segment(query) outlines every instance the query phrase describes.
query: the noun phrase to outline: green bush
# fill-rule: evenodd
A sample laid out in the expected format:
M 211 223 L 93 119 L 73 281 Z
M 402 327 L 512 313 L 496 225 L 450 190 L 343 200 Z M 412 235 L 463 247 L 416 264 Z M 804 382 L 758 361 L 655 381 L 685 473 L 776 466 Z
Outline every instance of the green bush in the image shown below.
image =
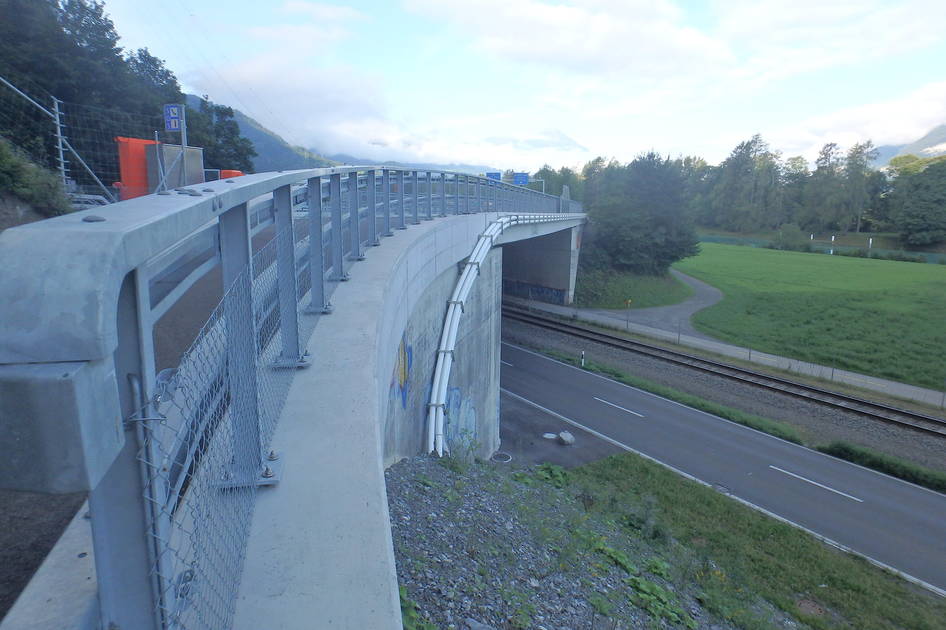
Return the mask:
M 37 212 L 46 216 L 53 216 L 70 212 L 70 206 L 63 190 L 62 184 L 57 175 L 37 165 L 17 151 L 13 145 L 0 137 L 0 192 L 7 193 L 28 204 Z
M 808 238 L 796 224 L 788 223 L 780 226 L 776 235 L 769 247 L 773 249 L 810 252 L 812 248 Z

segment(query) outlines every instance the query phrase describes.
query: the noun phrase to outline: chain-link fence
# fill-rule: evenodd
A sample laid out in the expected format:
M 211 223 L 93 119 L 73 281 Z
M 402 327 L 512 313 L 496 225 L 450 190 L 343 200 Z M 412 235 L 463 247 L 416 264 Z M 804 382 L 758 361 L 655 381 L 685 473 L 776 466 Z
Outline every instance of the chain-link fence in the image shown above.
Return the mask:
M 292 234 L 278 234 L 254 254 L 252 265 L 237 276 L 176 369 L 160 373 L 152 402 L 140 414 L 146 437 L 139 457 L 147 472 L 145 494 L 152 513 L 151 534 L 155 539 L 154 577 L 159 598 L 157 614 L 168 628 L 230 628 L 257 487 L 277 478 L 277 456 L 268 449 L 294 373 L 284 363 L 279 304 L 277 251 Z M 295 290 L 290 297 L 296 305 L 300 296 Z
M 0 134 L 36 163 L 44 168 L 59 171 L 68 192 L 102 196 L 112 201 L 122 198 L 121 184 L 122 176 L 119 151 L 119 138 L 133 138 L 149 142 L 180 144 L 179 133 L 165 131 L 162 115 L 102 108 L 61 101 L 38 86 L 21 79 L 16 86 L 0 76 Z M 146 189 L 131 191 L 135 194 L 153 192 Z

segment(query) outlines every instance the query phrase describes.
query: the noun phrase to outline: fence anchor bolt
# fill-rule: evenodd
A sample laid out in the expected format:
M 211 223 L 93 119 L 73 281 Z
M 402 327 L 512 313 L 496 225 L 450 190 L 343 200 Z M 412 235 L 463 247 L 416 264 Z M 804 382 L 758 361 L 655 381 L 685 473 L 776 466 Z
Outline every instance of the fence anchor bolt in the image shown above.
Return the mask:
M 268 461 L 275 461 L 279 459 L 279 454 L 274 450 L 270 450 L 267 456 Z

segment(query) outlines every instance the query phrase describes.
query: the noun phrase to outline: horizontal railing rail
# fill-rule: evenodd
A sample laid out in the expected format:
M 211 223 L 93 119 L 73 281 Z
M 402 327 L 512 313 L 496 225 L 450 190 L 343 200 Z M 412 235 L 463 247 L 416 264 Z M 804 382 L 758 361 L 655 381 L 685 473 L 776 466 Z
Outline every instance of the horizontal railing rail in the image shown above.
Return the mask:
M 279 457 L 268 448 L 295 370 L 308 364 L 304 349 L 319 316 L 331 312 L 331 294 L 365 252 L 398 229 L 443 216 L 484 212 L 557 215 L 582 211 L 576 202 L 477 176 L 454 172 L 375 167 L 347 167 L 253 175 L 187 187 L 7 230 L 0 235 L 0 313 L 0 378 L 23 389 L 55 381 L 58 405 L 28 408 L 28 431 L 22 405 L 12 411 L 0 400 L 0 413 L 11 434 L 26 435 L 15 458 L 0 465 L 0 481 L 5 487 L 49 491 L 89 490 L 102 627 L 161 629 L 227 628 L 231 623 L 256 488 L 279 481 Z M 173 344 L 167 331 L 190 323 L 196 331 Z M 56 449 L 42 441 L 42 435 L 57 435 Z M 30 475 L 22 474 L 23 462 L 29 462 Z

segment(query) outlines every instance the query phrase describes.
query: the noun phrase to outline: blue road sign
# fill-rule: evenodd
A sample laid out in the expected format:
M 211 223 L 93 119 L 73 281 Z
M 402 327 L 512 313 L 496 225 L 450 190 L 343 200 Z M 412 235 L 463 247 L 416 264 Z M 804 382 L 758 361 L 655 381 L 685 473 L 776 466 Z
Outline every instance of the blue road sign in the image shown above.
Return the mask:
M 181 129 L 182 112 L 183 106 L 178 104 L 166 104 L 164 107 L 165 130 L 179 132 Z
M 513 184 L 519 186 L 526 186 L 529 182 L 529 173 L 521 172 L 517 172 L 513 174 Z
M 498 181 L 501 181 L 501 172 L 489 172 L 485 173 L 486 178 Z

